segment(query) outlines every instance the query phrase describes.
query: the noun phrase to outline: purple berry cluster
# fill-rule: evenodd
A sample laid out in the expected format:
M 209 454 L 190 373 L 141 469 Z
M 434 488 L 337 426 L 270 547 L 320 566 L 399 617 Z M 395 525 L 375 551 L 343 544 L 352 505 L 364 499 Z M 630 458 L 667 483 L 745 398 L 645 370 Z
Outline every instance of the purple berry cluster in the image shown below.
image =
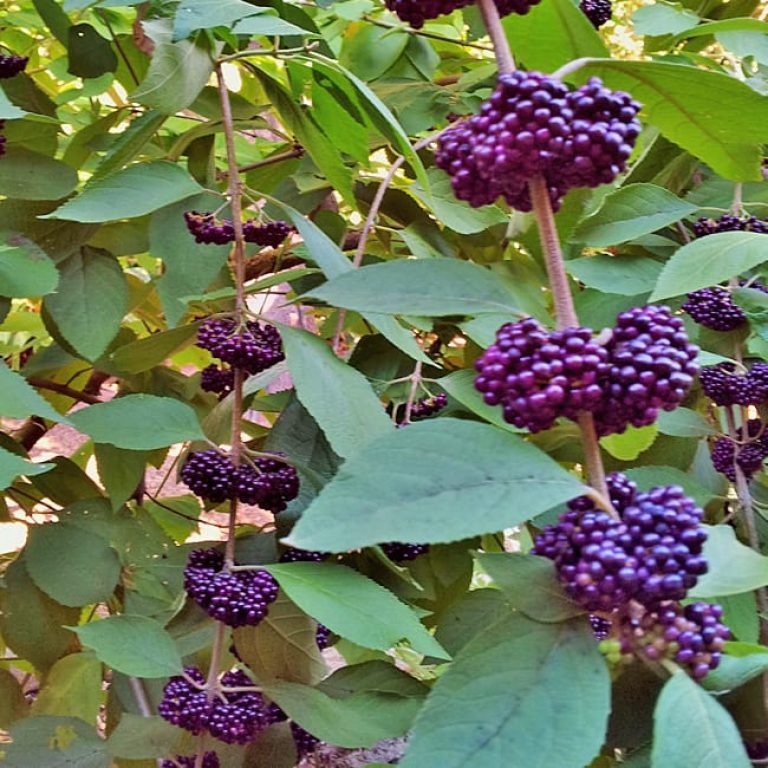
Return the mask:
M 250 374 L 256 374 L 270 367 L 284 359 L 281 339 L 278 331 L 272 326 L 252 321 L 246 322 L 241 328 L 233 318 L 209 318 L 200 325 L 197 337 L 197 346 L 210 352 L 213 356 L 234 367 L 243 369 Z
M 205 678 L 197 667 L 185 667 L 184 676 L 172 676 L 164 689 L 164 696 L 158 708 L 159 714 L 167 721 L 196 735 L 208 731 L 214 738 L 229 744 L 246 744 L 251 742 L 268 726 L 283 719 L 285 714 L 274 704 L 267 702 L 261 694 L 254 690 L 236 691 L 226 691 L 227 688 L 253 688 L 253 682 L 244 672 L 237 670 L 224 673 L 219 682 L 219 688 L 210 699 L 205 688 Z M 219 765 L 217 760 L 212 766 Z
M 440 137 L 435 163 L 450 175 L 455 196 L 475 207 L 488 205 L 502 195 L 509 205 L 522 211 L 532 210 L 528 183 L 539 176 L 545 180 L 553 207 L 557 209 L 563 196 L 570 188 L 595 186 L 612 181 L 624 169 L 641 128 L 636 118 L 640 106 L 626 93 L 609 91 L 597 77 L 572 92 L 558 79 L 536 72 L 517 72 L 500 75 L 494 94 L 482 105 L 480 114 L 446 130 Z
M 414 560 L 421 555 L 426 554 L 429 550 L 429 544 L 410 544 L 398 542 L 381 543 L 381 547 L 385 555 L 394 562 L 405 562 Z
M 283 552 L 279 558 L 279 562 L 283 563 L 298 562 L 322 562 L 329 557 L 329 553 L 305 550 L 298 548 L 290 548 Z
M 162 764 L 162 768 L 194 768 L 196 759 L 196 755 L 188 756 L 182 756 L 178 755 L 174 760 L 164 760 Z M 217 754 L 212 751 L 207 751 L 203 757 L 202 768 L 220 768 L 220 762 Z
M 229 499 L 237 499 L 245 504 L 257 505 L 276 514 L 285 510 L 287 503 L 299 494 L 299 478 L 295 468 L 276 458 L 262 457 L 236 467 L 231 460 L 214 449 L 204 451 L 190 453 L 180 473 L 181 479 L 193 493 L 204 499 L 217 504 Z
M 595 28 L 599 28 L 611 20 L 613 11 L 611 0 L 581 0 L 579 7 Z
M 661 410 L 672 410 L 680 404 L 692 386 L 698 367 L 695 361 L 699 348 L 690 344 L 681 320 L 673 316 L 666 306 L 646 306 L 619 314 L 609 342 L 602 346 L 592 339 L 592 331 L 587 328 L 571 328 L 549 333 L 531 318 L 504 325 L 497 333 L 496 341 L 476 362 L 477 377 L 474 384 L 488 405 L 501 405 L 505 421 L 535 433 L 550 428 L 559 416 L 576 420 L 580 411 L 594 412 L 597 431 L 602 435 L 624 432 L 629 424 L 639 427 L 653 423 Z
M 623 612 L 619 624 L 618 635 L 622 653 L 641 654 L 654 662 L 669 657 L 685 668 L 694 679 L 701 679 L 719 665 L 724 644 L 731 636 L 729 629 L 721 621 L 723 611 L 720 605 L 697 602 L 682 606 L 676 602 L 664 602 L 652 610 L 630 610 Z
M 698 238 L 713 234 L 729 231 L 746 231 L 763 234 L 768 234 L 768 220 L 761 220 L 754 216 L 737 216 L 730 214 L 726 214 L 717 219 L 703 217 L 698 219 L 693 225 L 694 234 Z
M 296 723 L 292 721 L 290 724 L 290 729 L 296 748 L 299 760 L 303 760 L 307 756 L 313 753 L 323 742 L 319 739 L 311 734 Z
M 593 634 L 596 640 L 603 640 L 609 637 L 612 627 L 612 622 L 607 618 L 594 614 L 590 614 L 589 619 Z
M 329 647 L 331 643 L 331 632 L 329 628 L 319 622 L 316 628 L 315 641 L 318 648 L 321 651 Z
M 233 222 L 228 219 L 218 220 L 213 213 L 208 212 L 186 211 L 184 216 L 187 227 L 197 243 L 224 245 L 235 241 L 235 234 Z M 264 247 L 277 248 L 295 229 L 285 221 L 271 221 L 266 224 L 259 224 L 253 218 L 243 222 L 243 236 L 245 241 Z
M 16 76 L 24 70 L 30 58 L 24 56 L 20 56 L 13 54 L 7 54 L 5 55 L 0 55 L 0 79 L 7 79 Z
M 458 9 L 472 4 L 473 0 L 385 0 L 386 7 L 393 12 L 403 21 L 415 29 L 419 29 L 424 25 L 425 21 L 449 14 Z M 532 6 L 538 4 L 541 0 L 494 0 L 501 17 L 514 13 L 524 16 Z
M 218 394 L 220 399 L 222 399 L 232 392 L 234 387 L 234 370 L 231 368 L 226 368 L 211 364 L 202 370 L 201 375 L 201 388 L 205 391 Z
M 735 441 L 728 436 L 724 436 L 715 441 L 711 453 L 711 459 L 715 470 L 726 476 L 732 482 L 736 482 L 736 464 L 740 468 L 745 478 L 749 480 L 762 469 L 764 460 L 768 457 L 768 434 L 762 421 L 758 419 L 751 419 L 743 426 L 739 428 Z
M 448 402 L 446 393 L 438 393 L 438 394 L 420 399 L 413 406 L 411 412 L 411 421 L 416 421 L 431 417 L 445 408 Z
M 231 627 L 253 626 L 261 622 L 267 614 L 271 603 L 276 600 L 279 590 L 278 584 L 266 570 L 241 571 L 231 572 L 224 570 L 224 555 L 216 549 L 199 549 L 190 553 L 184 573 L 184 587 L 187 593 L 209 616 Z
M 747 323 L 747 318 L 743 310 L 734 302 L 728 289 L 721 286 L 715 286 L 697 290 L 687 294 L 687 300 L 681 307 L 697 323 L 713 330 L 724 332 L 731 331 Z M 768 287 L 757 281 L 753 281 L 747 286 L 764 293 L 768 293 Z M 740 286 L 746 286 L 748 281 L 740 281 Z
M 765 404 L 768 400 L 768 364 L 761 362 L 753 364 L 751 368 L 744 373 L 739 373 L 734 363 L 724 362 L 715 365 L 702 368 L 700 375 L 700 382 L 705 395 L 711 399 L 716 405 L 721 406 L 739 405 L 744 406 Z

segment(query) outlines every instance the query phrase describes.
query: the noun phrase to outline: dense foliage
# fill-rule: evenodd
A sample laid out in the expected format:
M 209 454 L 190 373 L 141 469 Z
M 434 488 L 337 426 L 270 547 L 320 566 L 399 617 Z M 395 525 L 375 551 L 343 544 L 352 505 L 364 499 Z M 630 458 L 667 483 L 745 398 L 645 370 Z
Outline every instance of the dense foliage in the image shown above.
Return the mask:
M 766 9 L 756 0 L 637 4 L 596 0 L 317 0 L 149 0 L 11 0 L 0 13 L 0 478 L 0 532 L 24 524 L 25 542 L 0 556 L 0 764 L 9 768 L 274 768 L 347 763 L 347 752 L 412 768 L 543 766 L 559 768 L 741 768 L 768 757 L 768 473 L 768 287 L 768 191 L 763 162 L 768 133 Z

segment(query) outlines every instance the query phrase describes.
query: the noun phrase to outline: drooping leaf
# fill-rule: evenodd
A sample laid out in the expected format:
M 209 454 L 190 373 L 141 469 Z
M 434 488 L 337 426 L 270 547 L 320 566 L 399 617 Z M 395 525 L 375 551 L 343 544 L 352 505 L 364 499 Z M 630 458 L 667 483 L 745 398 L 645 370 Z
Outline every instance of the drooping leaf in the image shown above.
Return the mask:
M 147 678 L 160 678 L 181 673 L 182 666 L 180 654 L 172 638 L 159 622 L 143 616 L 123 614 L 88 623 L 75 629 L 83 645 L 93 649 L 99 659 L 114 669 L 128 675 Z
M 663 688 L 654 713 L 655 726 L 651 762 L 652 768 L 750 768 L 751 762 L 747 756 L 742 739 L 729 713 L 708 693 L 702 689 L 681 671 L 672 676 Z
M 52 261 L 40 250 L 22 247 L 12 247 L 0 246 L 0 295 L 8 297 L 33 297 L 46 295 L 55 289 L 59 280 L 59 275 Z
M 0 728 L 7 730 L 12 723 L 27 714 L 28 708 L 24 692 L 19 682 L 13 674 L 5 669 L 0 669 Z
M 719 666 L 713 670 L 703 679 L 702 684 L 707 690 L 717 692 L 726 692 L 735 689 L 768 670 L 768 648 L 758 646 L 753 653 L 743 656 L 732 656 L 726 653 L 722 656 Z
M 566 261 L 566 270 L 588 287 L 597 289 L 605 293 L 634 296 L 651 291 L 655 286 L 662 268 L 662 264 L 646 257 L 625 255 L 611 256 L 603 254 Z
M 461 768 L 470 765 L 474 768 L 498 768 L 501 759 L 507 765 L 531 765 L 531 756 L 535 754 L 538 765 L 562 768 L 582 768 L 599 750 L 603 742 L 610 705 L 610 683 L 607 669 L 586 622 L 567 622 L 560 624 L 540 624 L 514 613 L 481 632 L 461 650 L 450 667 L 436 683 L 416 721 L 405 757 L 400 764 L 405 768 Z
M 190 440 L 205 439 L 202 430 L 194 410 L 186 404 L 172 398 L 140 394 L 117 398 L 108 402 L 92 405 L 73 414 L 71 421 L 78 429 L 91 437 L 95 442 L 104 443 L 131 450 L 151 450 Z
M 15 454 L 0 447 L 0 489 L 8 488 L 19 475 L 31 476 L 44 473 L 51 469 L 54 465 L 45 463 L 32 463 Z
M 190 323 L 179 327 L 159 332 L 132 342 L 115 350 L 110 356 L 110 360 L 118 370 L 133 373 L 140 373 L 148 370 L 156 366 L 191 343 L 199 327 L 199 323 Z
M 147 459 L 146 451 L 136 451 L 121 449 L 108 444 L 95 444 L 94 451 L 100 479 L 105 488 L 113 510 L 119 509 L 131 496 L 136 490 L 144 475 Z
M 27 382 L 22 376 L 12 370 L 2 361 L 0 367 L 0 415 L 11 418 L 22 419 L 34 414 L 58 422 L 67 422 L 66 418 L 53 409 Z
M 265 566 L 296 605 L 336 633 L 362 646 L 385 651 L 406 638 L 414 649 L 422 654 L 445 658 L 445 652 L 420 623 L 413 612 L 386 589 L 350 568 L 328 563 L 310 563 L 301 562 Z
M 644 427 L 628 427 L 623 433 L 610 435 L 600 438 L 600 446 L 614 457 L 623 461 L 632 461 L 653 445 L 658 435 L 659 429 L 655 423 Z
M 45 683 L 33 704 L 32 713 L 36 715 L 54 715 L 66 717 L 77 717 L 87 723 L 95 723 L 104 699 L 101 662 L 91 653 L 83 652 L 68 655 L 57 661 L 46 676 Z
M 78 77 L 85 78 L 97 78 L 106 73 L 116 71 L 118 60 L 109 40 L 101 36 L 90 24 L 80 23 L 69 27 L 68 32 L 68 72 Z
M 257 15 L 251 15 L 247 18 L 242 19 L 239 23 L 235 25 L 234 32 L 238 34 L 273 36 L 280 36 L 284 35 L 297 36 L 307 36 L 312 35 L 312 33 L 275 15 L 265 13 L 261 13 Z
M 484 588 L 471 590 L 460 600 L 451 606 L 440 617 L 435 637 L 448 652 L 455 655 L 470 641 L 487 628 L 508 615 L 512 609 L 504 593 L 500 589 Z
M 182 0 L 176 10 L 174 21 L 173 40 L 177 41 L 188 36 L 192 32 L 199 29 L 208 29 L 218 26 L 226 26 L 247 16 L 257 13 L 264 13 L 267 9 L 252 5 L 242 0 Z
M 680 4 L 675 4 L 667 2 L 657 2 L 651 6 L 647 6 L 637 9 L 632 15 L 632 19 L 636 32 L 641 35 L 657 35 L 678 34 L 695 27 L 700 21 L 700 17 L 695 13 L 686 9 Z
M 179 738 L 179 733 L 177 728 L 158 716 L 147 717 L 124 712 L 121 716 L 120 721 L 110 735 L 107 741 L 106 746 L 111 755 L 132 760 L 162 758 L 172 754 Z
M 685 408 L 678 408 L 673 411 L 660 413 L 657 423 L 659 431 L 663 434 L 681 437 L 706 437 L 717 433 L 710 423 L 698 412 Z
M 533 445 L 491 426 L 445 418 L 410 425 L 374 441 L 348 460 L 302 516 L 287 541 L 295 546 L 324 551 L 341 551 L 393 540 L 414 543 L 455 541 L 513 526 L 580 494 L 581 484 Z
M 62 219 L 81 222 L 103 222 L 126 218 L 133 218 L 150 213 L 177 201 L 191 196 L 201 191 L 201 187 L 181 166 L 165 161 L 156 161 L 148 163 L 139 163 L 105 177 L 91 184 L 78 195 L 65 203 L 51 213 L 39 217 L 43 219 Z
M 116 553 L 106 539 L 65 522 L 39 525 L 31 528 L 25 552 L 27 570 L 37 586 L 62 605 L 73 606 L 82 606 L 107 600 L 112 594 L 120 575 L 120 564 Z
M 44 303 L 45 308 L 68 343 L 88 360 L 94 360 L 102 354 L 119 331 L 121 322 L 128 308 L 128 286 L 118 261 L 107 251 L 89 246 L 83 246 L 59 265 L 60 279 L 57 292 L 46 296 Z
M 60 161 L 19 146 L 11 146 L 3 156 L 0 168 L 0 194 L 16 199 L 33 200 L 55 200 L 66 196 L 74 190 L 78 182 L 77 174 L 71 167 Z
M 462 369 L 440 378 L 440 385 L 449 395 L 468 409 L 488 422 L 513 433 L 518 433 L 522 430 L 505 421 L 500 408 L 485 404 L 482 395 L 474 386 L 476 375 L 474 370 Z

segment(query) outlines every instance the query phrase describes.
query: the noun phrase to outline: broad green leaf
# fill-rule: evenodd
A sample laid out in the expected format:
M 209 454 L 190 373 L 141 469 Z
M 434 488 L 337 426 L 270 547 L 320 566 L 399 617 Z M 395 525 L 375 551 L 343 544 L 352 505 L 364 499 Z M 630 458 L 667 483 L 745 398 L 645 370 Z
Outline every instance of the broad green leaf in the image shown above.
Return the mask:
M 302 548 L 339 552 L 392 540 L 413 543 L 455 541 L 517 525 L 563 502 L 580 495 L 581 484 L 536 447 L 495 427 L 448 418 L 442 418 L 427 422 L 416 423 L 373 441 L 349 459 L 303 514 L 287 541 Z
M 750 768 L 751 762 L 747 756 L 741 736 L 729 713 L 710 695 L 689 678 L 684 672 L 680 671 L 671 678 L 663 688 L 654 713 L 655 724 L 651 763 L 652 768 Z
M 511 605 L 531 619 L 541 622 L 560 622 L 585 613 L 584 609 L 572 601 L 565 593 L 555 575 L 553 563 L 544 557 L 511 553 L 478 553 L 477 560 L 485 572 L 492 578 L 494 583 L 504 594 Z
M 59 276 L 55 266 L 42 250 L 32 248 L 0 246 L 0 295 L 7 297 L 33 297 L 46 295 L 55 289 L 59 280 Z
M 277 16 L 261 13 L 257 15 L 251 15 L 247 18 L 242 19 L 234 28 L 234 34 L 277 36 L 283 36 L 287 35 L 296 36 L 303 36 L 314 35 L 309 31 L 284 20 Z
M 267 9 L 255 6 L 242 0 L 182 0 L 176 10 L 174 21 L 173 39 L 176 41 L 186 37 L 192 32 L 199 29 L 208 29 L 218 26 L 226 26 L 247 16 L 257 13 L 264 13 Z
M 29 717 L 18 722 L 11 730 L 12 743 L 3 744 L 4 759 L 2 763 L 3 768 L 74 768 L 109 768 L 111 761 L 106 749 L 105 743 L 98 733 L 94 725 L 86 724 L 77 718 L 46 716 Z
M 68 201 L 51 213 L 38 217 L 44 219 L 62 219 L 74 221 L 96 223 L 142 216 L 172 203 L 200 192 L 202 187 L 180 166 L 162 160 L 148 163 L 138 163 L 91 184 L 78 195 Z
M 632 14 L 632 20 L 636 33 L 642 35 L 658 35 L 677 34 L 695 27 L 700 21 L 700 17 L 695 13 L 686 9 L 679 3 L 657 2 L 652 5 L 640 8 Z
M 0 362 L 0 416 L 19 419 L 25 418 L 34 414 L 58 422 L 65 422 L 68 420 L 52 408 L 49 403 L 34 390 L 21 375 L 11 370 L 4 362 Z
M 120 575 L 120 564 L 117 554 L 106 539 L 66 522 L 44 524 L 31 527 L 25 551 L 27 570 L 37 586 L 62 605 L 71 606 L 82 606 L 105 601 L 111 597 Z
M 23 475 L 27 477 L 44 473 L 53 468 L 53 464 L 33 463 L 0 447 L 0 489 L 8 488 L 18 476 Z
M 33 4 L 36 10 L 48 28 L 53 34 L 62 44 L 66 45 L 67 39 L 68 29 L 71 23 L 59 4 L 54 0 L 33 0 Z
M 199 323 L 190 323 L 185 325 L 165 331 L 158 332 L 146 337 L 132 342 L 115 350 L 110 356 L 110 361 L 118 370 L 133 373 L 140 373 L 148 370 L 156 366 L 172 355 L 190 345 L 199 327 Z
M 0 87 L 0 119 L 8 120 L 9 119 L 18 119 L 24 117 L 29 113 L 10 102 L 4 90 Z
M 173 753 L 179 739 L 179 732 L 177 728 L 158 716 L 145 717 L 127 712 L 123 712 L 116 727 L 111 733 L 105 745 L 112 756 L 133 760 L 163 758 Z
M 57 661 L 46 676 L 44 685 L 33 704 L 32 711 L 33 715 L 55 715 L 67 717 L 77 717 L 87 723 L 95 723 L 101 707 L 104 702 L 102 671 L 102 664 L 92 653 L 73 653 Z
M 66 196 L 74 190 L 78 182 L 77 174 L 74 169 L 59 160 L 37 153 L 20 146 L 10 146 L 3 157 L 0 166 L 0 194 L 14 199 L 37 200 L 55 200 Z
M 144 476 L 147 460 L 147 453 L 143 451 L 134 451 L 117 448 L 108 444 L 95 444 L 94 451 L 100 480 L 106 491 L 113 510 L 117 510 L 133 495 Z
M 68 27 L 68 73 L 83 78 L 97 78 L 104 74 L 115 71 L 118 64 L 117 54 L 113 51 L 111 43 L 107 38 L 103 37 L 89 24 L 81 23 Z
M 764 27 L 761 31 L 722 31 L 716 34 L 716 40 L 731 53 L 741 58 L 751 57 L 758 63 L 764 65 L 768 64 L 768 38 Z
M 92 405 L 75 413 L 71 420 L 77 429 L 88 435 L 97 443 L 107 443 L 117 447 L 135 450 L 149 450 L 166 447 L 175 443 L 191 440 L 205 439 L 195 412 L 190 406 L 175 399 L 144 394 L 135 394 L 117 398 L 108 402 Z
M 583 768 L 599 750 L 603 742 L 610 708 L 610 682 L 607 668 L 586 622 L 567 622 L 560 624 L 540 624 L 515 614 L 496 623 L 477 636 L 460 651 L 447 671 L 438 679 L 416 721 L 405 757 L 399 764 L 404 768 L 497 768 L 501 765 L 532 765 Z
M 328 671 L 316 643 L 316 623 L 303 611 L 298 608 L 284 593 L 280 593 L 276 601 L 270 605 L 268 615 L 256 626 L 234 629 L 233 638 L 240 658 L 254 673 L 259 680 L 277 679 L 313 685 L 319 682 Z
M 755 18 L 732 18 L 700 24 L 694 28 L 686 30 L 684 35 L 679 35 L 679 37 L 691 38 L 719 34 L 723 32 L 740 32 L 744 31 L 759 32 L 765 34 L 765 21 Z
M 471 411 L 488 422 L 513 433 L 518 433 L 522 430 L 504 421 L 501 409 L 497 407 L 488 405 L 484 402 L 481 394 L 476 389 L 474 385 L 476 374 L 474 370 L 468 369 L 462 369 L 440 378 L 440 385 L 449 395 Z
M 308 296 L 324 301 L 331 305 L 362 311 L 428 316 L 467 315 L 506 312 L 511 316 L 515 313 L 514 299 L 489 270 L 469 262 L 447 259 L 405 259 L 370 265 L 341 275 L 309 292 Z
M 422 702 L 418 699 L 364 692 L 357 693 L 343 699 L 334 699 L 317 689 L 293 683 L 276 681 L 263 684 L 264 693 L 282 708 L 288 716 L 318 738 L 338 746 L 347 747 L 371 747 L 378 741 L 404 735 L 410 728 Z
M 754 591 L 740 594 L 728 596 L 717 596 L 711 600 L 723 607 L 723 623 L 727 625 L 736 639 L 741 642 L 756 644 L 759 638 L 760 626 L 760 618 L 756 610 L 755 597 Z
M 406 639 L 413 649 L 425 655 L 447 658 L 445 652 L 421 624 L 412 610 L 402 603 L 390 592 L 380 585 L 348 567 L 327 563 L 300 562 L 264 566 L 275 578 L 291 600 L 304 611 L 336 633 L 363 647 L 386 651 Z
M 698 289 L 718 284 L 749 270 L 768 260 L 768 256 L 763 235 L 751 232 L 723 232 L 694 240 L 676 251 L 669 261 L 665 264 L 650 300 L 655 301 L 681 295 Z
M 625 90 L 643 105 L 643 114 L 648 122 L 655 126 L 670 140 L 711 166 L 716 173 L 734 181 L 752 181 L 761 179 L 757 146 L 768 139 L 768 96 L 759 94 L 744 83 L 728 75 L 700 68 L 662 62 L 618 60 L 589 61 L 579 72 L 602 77 L 608 86 Z
M 345 698 L 357 692 L 363 691 L 422 699 L 427 695 L 428 689 L 424 684 L 405 672 L 400 670 L 392 663 L 380 659 L 339 668 L 318 686 L 324 692 L 335 698 Z
M 294 768 L 299 760 L 290 724 L 287 721 L 275 724 L 259 735 L 257 739 L 249 745 L 246 750 L 244 764 L 251 768 Z
M 623 433 L 615 434 L 600 438 L 600 446 L 617 459 L 624 461 L 631 461 L 635 459 L 642 453 L 653 445 L 658 435 L 659 430 L 656 424 L 638 428 L 629 426 Z
M 27 571 L 23 555 L 13 562 L 4 573 L 5 589 L 0 590 L 0 632 L 7 647 L 20 657 L 27 660 L 39 670 L 46 671 L 61 657 L 77 650 L 77 637 L 63 627 L 78 622 L 80 609 L 64 607 L 50 598 L 35 585 Z
M 690 409 L 681 407 L 669 412 L 661 412 L 657 420 L 658 430 L 663 434 L 680 437 L 706 437 L 717 433 L 710 423 L 699 413 Z
M 392 430 L 393 426 L 369 384 L 361 374 L 337 358 L 325 341 L 302 330 L 281 326 L 280 331 L 284 346 L 286 357 L 298 398 L 321 427 L 334 451 L 342 457 L 348 457 L 361 449 L 363 445 L 376 437 Z
M 567 261 L 566 266 L 567 271 L 586 286 L 597 289 L 605 293 L 634 296 L 651 291 L 655 286 L 663 265 L 647 257 L 626 255 L 611 256 L 607 254 L 599 254 L 594 256 Z
M 725 654 L 721 659 L 719 666 L 708 674 L 701 683 L 708 690 L 716 692 L 724 692 L 732 690 L 740 686 L 768 670 L 768 648 L 761 647 L 760 651 L 744 656 L 738 657 Z
M 58 291 L 45 297 L 44 307 L 67 342 L 86 359 L 94 360 L 100 356 L 119 332 L 121 322 L 128 308 L 129 295 L 127 283 L 119 263 L 109 251 L 87 246 L 83 246 L 59 265 L 60 275 Z
M 713 497 L 713 493 L 700 484 L 688 473 L 674 467 L 662 466 L 643 466 L 630 469 L 625 472 L 630 479 L 636 483 L 641 491 L 647 491 L 654 487 L 673 485 L 679 485 L 683 487 L 686 494 L 695 500 L 698 505 L 705 506 Z
M 608 55 L 605 46 L 597 32 L 577 6 L 569 0 L 548 0 L 534 6 L 524 15 L 510 14 L 502 22 L 516 57 L 523 61 L 528 69 L 550 72 L 575 59 L 586 57 L 603 57 Z
M 508 615 L 512 609 L 504 593 L 498 589 L 485 588 L 471 590 L 465 594 L 463 598 L 449 607 L 440 617 L 435 637 L 448 652 L 455 655 L 470 641 L 487 628 Z
M 576 242 L 582 242 L 587 245 L 599 247 L 623 243 L 653 232 L 678 221 L 696 211 L 698 207 L 685 201 L 663 188 L 648 183 L 637 183 L 622 187 L 606 196 L 597 211 L 581 221 L 570 239 Z
M 28 711 L 28 705 L 22 687 L 14 675 L 5 669 L 0 669 L 0 728 L 7 730 L 11 723 L 25 716 Z
M 768 585 L 768 557 L 759 554 L 736 539 L 734 529 L 727 525 L 707 526 L 708 539 L 704 545 L 703 555 L 709 563 L 709 572 L 699 578 L 698 584 L 688 593 L 690 598 L 712 597 L 739 594 L 757 589 Z
M 100 660 L 114 669 L 128 675 L 147 678 L 161 678 L 181 673 L 182 667 L 181 657 L 171 636 L 158 621 L 142 616 L 122 614 L 89 623 L 74 629 L 84 646 L 92 648 Z

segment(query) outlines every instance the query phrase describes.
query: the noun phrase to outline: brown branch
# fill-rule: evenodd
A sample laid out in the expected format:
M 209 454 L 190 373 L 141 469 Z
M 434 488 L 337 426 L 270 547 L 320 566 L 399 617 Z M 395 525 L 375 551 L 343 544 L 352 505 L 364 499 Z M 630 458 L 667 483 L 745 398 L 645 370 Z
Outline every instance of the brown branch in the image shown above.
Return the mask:
M 29 384 L 40 389 L 43 389 L 57 393 L 85 403 L 94 404 L 102 402 L 100 397 L 70 387 L 64 384 L 34 377 L 27 378 Z
M 298 145 L 292 149 L 240 167 L 237 169 L 240 174 L 279 163 L 289 159 L 298 158 L 304 156 L 304 148 Z M 226 170 L 217 171 L 217 178 L 222 179 L 228 178 L 229 172 Z

